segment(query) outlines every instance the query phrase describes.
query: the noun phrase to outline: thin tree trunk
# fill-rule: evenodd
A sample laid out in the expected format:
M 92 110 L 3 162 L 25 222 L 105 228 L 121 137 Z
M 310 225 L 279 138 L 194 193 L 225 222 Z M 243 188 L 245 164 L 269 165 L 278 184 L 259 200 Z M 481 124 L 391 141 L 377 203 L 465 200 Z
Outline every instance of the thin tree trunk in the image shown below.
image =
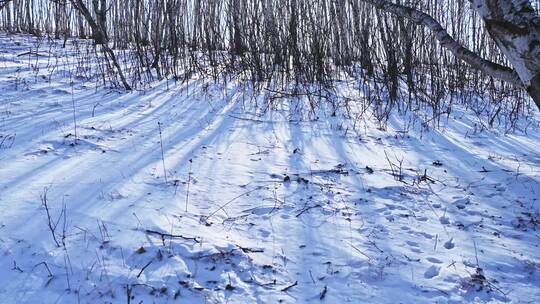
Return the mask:
M 116 69 L 121 81 L 123 85 L 126 90 L 131 90 L 131 86 L 129 85 L 114 53 L 112 49 L 108 45 L 108 39 L 107 35 L 104 31 L 105 23 L 106 5 L 105 0 L 101 0 L 101 9 L 97 4 L 98 0 L 94 0 L 94 9 L 99 10 L 95 13 L 99 16 L 99 24 L 96 22 L 88 9 L 82 0 L 70 0 L 74 6 L 83 16 L 89 24 L 92 30 L 93 38 L 96 44 L 100 44 L 106 54 L 111 60 Z

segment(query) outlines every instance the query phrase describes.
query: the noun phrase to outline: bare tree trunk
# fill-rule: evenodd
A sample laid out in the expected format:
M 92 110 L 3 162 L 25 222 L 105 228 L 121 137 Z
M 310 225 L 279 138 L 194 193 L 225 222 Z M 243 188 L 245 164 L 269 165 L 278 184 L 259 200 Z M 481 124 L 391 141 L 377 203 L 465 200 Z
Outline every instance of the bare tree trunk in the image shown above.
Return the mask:
M 400 17 L 407 18 L 418 24 L 429 28 L 443 47 L 449 50 L 457 58 L 464 61 L 473 67 L 493 77 L 510 83 L 519 87 L 525 88 L 540 110 L 540 19 L 533 9 L 528 0 L 473 0 L 473 7 L 482 17 L 489 32 L 499 48 L 503 52 L 514 68 L 509 68 L 482 58 L 477 54 L 469 50 L 452 38 L 439 22 L 429 15 L 416 9 L 393 3 L 386 0 L 361 0 L 373 5 L 378 8 Z
M 525 0 L 472 0 L 475 9 L 480 15 L 484 21 L 487 29 L 501 51 L 510 62 L 530 95 L 540 110 L 540 17 L 534 10 L 530 2 Z
M 131 87 L 128 83 L 113 51 L 107 44 L 109 40 L 105 31 L 106 27 L 105 26 L 106 21 L 105 17 L 106 11 L 106 0 L 101 0 L 100 6 L 98 6 L 98 0 L 93 0 L 94 8 L 99 19 L 99 24 L 97 23 L 84 3 L 83 0 L 70 0 L 74 6 L 83 16 L 89 24 L 92 30 L 93 38 L 96 43 L 101 45 L 107 57 L 111 59 L 116 69 L 121 81 L 123 85 L 126 90 L 131 90 Z
M 9 4 L 9 2 L 13 1 L 11 0 L 0 0 L 0 10 L 1 10 Z

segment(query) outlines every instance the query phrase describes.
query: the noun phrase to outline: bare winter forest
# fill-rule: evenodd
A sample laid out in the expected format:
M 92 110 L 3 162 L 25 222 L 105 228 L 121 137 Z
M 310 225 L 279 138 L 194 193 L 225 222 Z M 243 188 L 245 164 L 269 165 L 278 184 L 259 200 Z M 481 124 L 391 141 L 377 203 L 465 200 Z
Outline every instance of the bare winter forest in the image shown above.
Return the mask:
M 537 303 L 540 295 L 540 0 L 0 0 L 0 303 L 464 303 Z

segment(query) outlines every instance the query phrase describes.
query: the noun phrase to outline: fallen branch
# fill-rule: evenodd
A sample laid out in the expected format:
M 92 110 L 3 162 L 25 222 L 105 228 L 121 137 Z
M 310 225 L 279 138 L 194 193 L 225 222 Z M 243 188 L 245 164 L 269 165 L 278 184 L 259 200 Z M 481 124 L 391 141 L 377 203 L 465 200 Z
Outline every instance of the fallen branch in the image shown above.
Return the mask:
M 307 211 L 315 208 L 322 207 L 320 204 L 317 204 L 317 205 L 306 207 L 297 214 L 296 217 L 300 217 L 301 215 Z
M 298 285 L 298 281 L 295 281 L 294 283 L 280 290 L 283 292 L 285 292 L 291 288 Z
M 150 234 L 159 235 L 164 243 L 165 237 L 174 238 L 180 238 L 186 240 L 191 240 L 197 243 L 201 243 L 200 242 L 196 237 L 188 237 L 181 235 L 174 234 L 164 233 L 158 231 L 146 229 L 145 232 L 145 233 Z
M 320 295 L 320 300 L 323 300 L 325 298 L 327 291 L 327 286 L 325 285 L 323 290 L 322 291 Z
M 149 261 L 146 265 L 142 267 L 141 271 L 138 273 L 137 278 L 139 278 L 142 274 L 145 269 L 153 262 L 153 259 Z
M 239 198 L 243 196 L 249 195 L 251 193 L 255 191 L 263 188 L 263 186 L 259 186 L 249 191 L 243 193 L 235 197 L 219 207 L 219 208 L 203 219 L 206 221 L 209 219 L 219 211 L 224 209 L 227 205 L 233 202 Z
M 245 253 L 260 253 L 264 252 L 264 249 L 259 248 L 255 248 L 243 247 L 239 245 L 236 246 L 243 251 Z

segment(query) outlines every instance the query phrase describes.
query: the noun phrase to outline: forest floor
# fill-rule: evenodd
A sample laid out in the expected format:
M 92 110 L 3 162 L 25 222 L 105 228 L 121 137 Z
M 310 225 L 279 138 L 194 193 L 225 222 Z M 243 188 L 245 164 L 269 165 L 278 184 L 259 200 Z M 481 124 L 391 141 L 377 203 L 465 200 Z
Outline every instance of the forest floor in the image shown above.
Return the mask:
M 247 87 L 235 83 L 221 84 L 199 79 L 187 83 L 159 82 L 145 90 L 128 93 L 93 86 L 72 75 L 68 60 L 51 68 L 52 53 L 63 49 L 29 51 L 35 44 L 29 37 L 0 35 L 0 294 L 2 303 L 356 303 L 392 303 L 537 302 L 540 297 L 540 115 L 519 122 L 517 130 L 509 133 L 496 127 L 480 131 L 478 118 L 470 111 L 456 105 L 452 114 L 442 120 L 440 127 L 428 130 L 408 127 L 407 115 L 393 114 L 384 130 L 368 116 L 353 133 L 346 118 L 320 113 L 318 118 L 304 119 L 297 107 L 303 103 L 293 98 L 274 101 L 273 109 L 257 114 Z

